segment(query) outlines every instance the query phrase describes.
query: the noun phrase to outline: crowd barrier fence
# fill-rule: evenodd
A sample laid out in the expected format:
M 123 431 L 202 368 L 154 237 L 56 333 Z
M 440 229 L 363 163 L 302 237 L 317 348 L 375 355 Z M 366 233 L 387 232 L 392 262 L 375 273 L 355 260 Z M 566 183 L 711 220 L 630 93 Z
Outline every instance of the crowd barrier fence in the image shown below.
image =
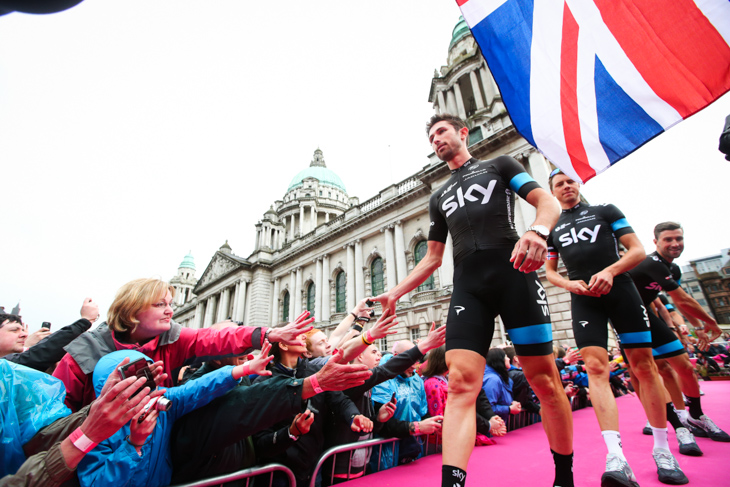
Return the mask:
M 296 487 L 295 478 L 291 470 L 281 464 L 268 464 L 237 471 L 229 474 L 184 484 L 178 484 L 172 487 L 209 487 L 223 484 L 232 481 L 246 479 L 246 487 L 250 486 L 248 481 L 253 477 L 269 473 L 269 487 L 271 487 L 274 471 L 281 471 L 285 473 L 289 482 L 289 487 Z M 338 454 L 350 454 L 350 460 L 357 449 L 378 447 L 378 467 L 376 471 L 380 471 L 380 454 L 384 445 L 389 444 L 394 451 L 396 442 L 400 440 L 399 438 L 377 438 L 369 440 L 341 445 L 328 449 L 319 459 L 311 480 L 310 487 L 314 487 L 318 475 L 325 465 L 328 459 L 332 457 L 332 469 L 329 474 L 330 486 L 334 477 L 334 462 Z M 507 429 L 510 431 L 541 422 L 541 416 L 536 413 L 521 412 L 508 418 Z M 440 433 L 431 435 L 419 435 L 425 448 L 424 456 L 440 452 Z M 570 397 L 572 412 L 587 407 L 587 397 Z M 255 487 L 261 487 L 260 483 Z

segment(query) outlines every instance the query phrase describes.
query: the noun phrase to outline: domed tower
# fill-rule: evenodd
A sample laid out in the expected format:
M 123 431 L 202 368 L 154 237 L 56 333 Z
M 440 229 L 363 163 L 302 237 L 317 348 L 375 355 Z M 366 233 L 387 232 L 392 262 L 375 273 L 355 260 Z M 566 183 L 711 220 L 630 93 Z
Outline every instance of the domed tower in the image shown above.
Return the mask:
M 170 284 L 175 288 L 176 292 L 174 303 L 176 307 L 181 307 L 187 302 L 193 299 L 194 296 L 192 291 L 198 281 L 195 277 L 196 270 L 193 255 L 189 252 L 184 258 L 178 269 L 178 274 L 170 280 Z
M 551 167 L 547 160 L 516 131 L 508 114 L 497 86 L 473 37 L 464 18 L 460 17 L 452 32 L 452 38 L 449 46 L 446 66 L 435 72 L 432 80 L 429 99 L 436 113 L 457 115 L 465 121 L 469 129 L 468 147 L 471 154 L 478 159 L 487 160 L 503 154 L 510 155 L 523 165 L 528 173 L 543 187 L 547 187 L 549 174 Z M 534 208 L 518 199 L 515 209 L 515 223 L 520 233 L 531 224 L 535 217 Z M 437 157 L 433 153 L 430 157 L 435 162 Z
M 358 204 L 357 198 L 350 198 L 340 177 L 326 166 L 322 150 L 317 148 L 308 167 L 301 171 L 292 179 L 282 201 L 278 200 L 264 215 L 263 219 L 257 224 L 256 250 L 262 249 L 279 250 L 288 242 L 312 232 L 317 227 L 344 213 L 352 204 Z
M 449 47 L 446 67 L 442 66 L 440 72 L 436 71 L 433 77 L 429 98 L 437 114 L 447 113 L 457 115 L 466 121 L 470 130 L 469 145 L 474 144 L 488 137 L 503 127 L 503 117 L 511 124 L 495 82 L 484 60 L 464 18 L 460 17 L 452 33 L 452 37 Z

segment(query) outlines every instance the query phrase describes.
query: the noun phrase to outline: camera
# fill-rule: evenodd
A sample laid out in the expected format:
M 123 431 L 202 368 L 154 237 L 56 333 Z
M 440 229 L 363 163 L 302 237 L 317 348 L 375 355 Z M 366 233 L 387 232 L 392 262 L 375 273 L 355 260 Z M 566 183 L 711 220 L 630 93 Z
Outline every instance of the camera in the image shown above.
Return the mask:
M 125 379 L 129 377 L 145 378 L 146 380 L 145 384 L 130 397 L 133 397 L 146 387 L 150 387 L 150 392 L 157 388 L 153 376 L 146 359 L 140 358 L 126 365 L 117 368 L 121 379 Z
M 164 396 L 159 397 L 147 403 L 143 409 L 141 414 L 137 422 L 140 423 L 145 419 L 150 410 L 154 407 L 155 410 L 164 412 L 169 410 L 172 405 L 172 401 Z
M 51 328 L 51 323 L 49 322 L 42 322 L 41 328 L 44 328 L 50 330 Z

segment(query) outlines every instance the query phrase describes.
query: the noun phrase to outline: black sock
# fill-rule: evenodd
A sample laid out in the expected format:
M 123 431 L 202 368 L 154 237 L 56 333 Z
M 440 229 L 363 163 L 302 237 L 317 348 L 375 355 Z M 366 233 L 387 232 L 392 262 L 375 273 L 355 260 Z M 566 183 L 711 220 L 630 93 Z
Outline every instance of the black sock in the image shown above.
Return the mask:
M 563 455 L 551 450 L 554 458 L 555 468 L 555 476 L 554 487 L 574 487 L 573 476 L 573 453 L 567 455 Z
M 464 487 L 465 483 L 466 471 L 454 466 L 444 465 L 442 467 L 442 487 Z
M 689 409 L 689 413 L 692 418 L 698 419 L 704 414 L 702 410 L 700 401 L 700 397 L 694 397 L 686 396 L 687 401 Z
M 676 413 L 676 411 L 674 410 L 672 402 L 666 403 L 666 412 L 667 420 L 673 427 L 675 431 L 679 428 L 684 427 Z

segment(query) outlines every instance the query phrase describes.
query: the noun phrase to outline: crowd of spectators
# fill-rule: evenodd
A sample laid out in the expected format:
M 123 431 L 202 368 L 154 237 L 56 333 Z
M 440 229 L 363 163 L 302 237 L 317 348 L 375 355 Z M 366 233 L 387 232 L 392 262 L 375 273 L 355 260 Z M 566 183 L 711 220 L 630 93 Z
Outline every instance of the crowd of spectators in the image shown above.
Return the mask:
M 309 486 L 321 455 L 331 447 L 379 438 L 397 438 L 395 445 L 380 449 L 364 447 L 334 458 L 325 470 L 333 475 L 315 479 L 317 485 L 334 484 L 421 458 L 429 445 L 440 449 L 440 433 L 448 391 L 449 374 L 444 349 L 445 327 L 432 327 L 427 336 L 416 343 L 401 339 L 384 356 L 373 342 L 394 333 L 397 317 L 385 311 L 376 321 L 366 299 L 359 303 L 329 336 L 312 327 L 307 311 L 283 328 L 251 327 L 227 320 L 204 329 L 186 329 L 172 321 L 174 289 L 162 280 L 142 279 L 125 284 L 118 292 L 103 322 L 90 329 L 99 316 L 98 304 L 89 297 L 83 301 L 79 320 L 52 333 L 47 328 L 30 335 L 18 315 L 0 314 L 0 372 L 2 376 L 2 466 L 0 485 L 60 485 L 76 476 L 80 485 L 161 486 L 215 476 L 262 464 L 278 462 L 292 469 L 299 487 Z M 476 446 L 494 445 L 506 433 L 510 416 L 525 413 L 540 414 L 540 404 L 529 385 L 511 346 L 490 348 L 477 403 Z M 555 359 L 567 396 L 590 399 L 589 383 L 578 351 L 567 346 L 555 346 Z M 730 355 L 725 343 L 702 351 L 687 342 L 699 365 L 716 371 L 730 365 Z M 632 392 L 621 355 L 615 348 L 609 354 L 615 396 Z M 125 365 L 140 364 L 145 373 L 124 377 Z M 285 485 L 286 478 L 273 476 L 273 485 Z

